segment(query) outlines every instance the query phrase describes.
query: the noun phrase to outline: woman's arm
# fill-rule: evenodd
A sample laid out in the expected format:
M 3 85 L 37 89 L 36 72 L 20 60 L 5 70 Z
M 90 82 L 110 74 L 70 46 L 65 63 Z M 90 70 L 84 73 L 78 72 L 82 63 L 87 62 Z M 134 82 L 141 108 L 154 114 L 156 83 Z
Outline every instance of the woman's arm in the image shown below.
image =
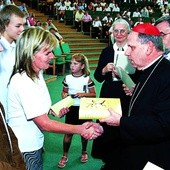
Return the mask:
M 33 120 L 41 130 L 46 131 L 57 133 L 72 134 L 79 134 L 84 137 L 88 139 L 94 139 L 99 136 L 103 133 L 103 129 L 102 128 L 99 124 L 92 122 L 87 122 L 81 125 L 73 125 L 60 122 L 53 120 L 52 120 L 45 114 L 42 115 L 37 117 L 33 119 Z

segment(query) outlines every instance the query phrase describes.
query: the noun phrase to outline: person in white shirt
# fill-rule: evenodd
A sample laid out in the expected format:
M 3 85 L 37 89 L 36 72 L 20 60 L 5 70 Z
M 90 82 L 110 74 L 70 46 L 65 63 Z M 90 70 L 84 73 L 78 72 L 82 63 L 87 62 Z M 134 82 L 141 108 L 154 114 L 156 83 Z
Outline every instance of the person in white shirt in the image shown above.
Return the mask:
M 131 13 L 130 8 L 128 8 L 123 12 L 122 17 L 127 18 L 130 20 Z
M 95 37 L 96 39 L 100 38 L 101 33 L 102 23 L 99 18 L 99 16 L 95 16 L 97 17 L 93 20 L 92 25 L 92 37 Z
M 54 4 L 55 10 L 55 14 L 58 15 L 58 9 L 62 4 L 60 0 L 56 0 L 56 2 Z
M 111 12 L 111 9 L 108 5 L 107 3 L 103 9 L 103 11 Z
M 43 77 L 43 70 L 48 69 L 50 60 L 54 58 L 52 51 L 57 45 L 58 47 L 58 42 L 54 35 L 40 28 L 29 28 L 22 32 L 18 39 L 16 43 L 16 61 L 12 75 L 9 83 L 8 102 L 8 123 L 14 132 L 18 140 L 20 150 L 23 156 L 27 169 L 32 170 L 42 170 L 43 161 L 42 159 L 42 155 L 44 139 L 43 131 L 51 132 L 56 133 L 64 133 L 71 134 L 75 133 L 80 135 L 87 139 L 94 139 L 102 134 L 102 129 L 100 125 L 92 122 L 87 122 L 80 125 L 73 125 L 65 124 L 49 118 L 47 114 L 50 112 L 51 113 L 56 116 L 56 113 L 50 110 L 51 106 L 51 101 L 50 97 L 45 81 Z M 69 110 L 67 107 L 60 109 L 58 117 L 63 117 Z
M 99 16 L 95 16 L 97 17 L 93 20 L 92 25 L 94 27 L 102 27 L 102 23 L 99 18 Z
M 112 0 L 109 4 L 109 7 L 111 8 L 112 12 L 115 7 L 115 0 Z
M 118 4 L 115 4 L 115 6 L 112 11 L 113 12 L 120 12 L 120 8 L 119 8 Z
M 103 9 L 100 4 L 101 3 L 98 3 L 95 9 L 95 11 L 103 11 Z
M 114 20 L 116 20 L 122 18 L 121 14 L 118 12 L 117 11 L 116 16 Z
M 103 25 L 102 29 L 103 35 L 104 38 L 107 39 L 109 38 L 109 32 L 108 32 L 113 22 L 113 18 L 111 17 L 110 13 L 106 13 L 108 14 L 102 19 Z
M 63 21 L 64 19 L 65 12 L 67 8 L 65 5 L 64 1 L 62 4 L 58 9 L 59 13 L 59 17 L 60 21 Z
M 19 149 L 17 139 L 12 130 L 7 123 L 5 119 L 5 113 L 4 108 L 0 100 L 0 169 L 3 170 L 26 170 L 26 167 L 23 159 Z M 0 19 L 0 28 L 1 32 L 3 32 L 5 31 L 5 26 L 1 18 Z M 3 50 L 3 48 L 0 43 L 0 54 Z M 1 38 L 1 33 L 0 34 L 0 40 Z
M 141 16 L 144 17 L 149 17 L 149 12 L 147 8 L 147 6 L 146 6 L 142 8 L 141 12 Z
M 106 16 L 103 17 L 102 21 L 105 23 L 109 22 L 113 22 L 113 18 L 111 17 L 110 13 L 107 13 Z
M 135 8 L 137 9 L 133 12 L 132 17 L 141 17 L 141 12 L 140 14 L 139 8 Z
M 97 8 L 98 2 L 97 0 L 94 0 L 93 6 L 95 10 L 96 6 Z
M 65 1 L 64 2 L 67 10 L 70 6 L 71 4 L 71 1 L 69 0 L 67 0 Z
M 105 0 L 101 0 L 100 4 L 103 9 L 105 8 L 103 7 L 105 7 L 107 3 L 106 4 Z
M 25 18 L 24 14 L 17 6 L 11 5 L 6 5 L 0 12 L 0 14 L 1 18 L 5 25 L 5 31 L 1 32 L 1 36 L 0 43 L 3 48 L 3 50 L 0 54 L 0 100 L 2 103 L 4 107 L 6 114 L 7 112 L 7 103 L 8 83 L 13 70 L 13 68 L 15 61 L 15 42 L 18 37 L 23 30 L 24 30 Z
M 74 7 L 72 3 L 69 8 L 65 10 L 71 11 L 75 11 L 76 7 L 75 9 L 75 5 Z

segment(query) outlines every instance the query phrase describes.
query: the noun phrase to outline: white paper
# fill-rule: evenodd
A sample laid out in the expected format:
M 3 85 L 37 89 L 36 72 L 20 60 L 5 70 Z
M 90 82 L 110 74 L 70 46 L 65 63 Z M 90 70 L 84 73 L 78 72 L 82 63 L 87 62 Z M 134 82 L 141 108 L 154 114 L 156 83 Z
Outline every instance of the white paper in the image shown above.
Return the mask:
M 150 162 L 148 162 L 144 168 L 143 170 L 165 170 L 161 168 Z

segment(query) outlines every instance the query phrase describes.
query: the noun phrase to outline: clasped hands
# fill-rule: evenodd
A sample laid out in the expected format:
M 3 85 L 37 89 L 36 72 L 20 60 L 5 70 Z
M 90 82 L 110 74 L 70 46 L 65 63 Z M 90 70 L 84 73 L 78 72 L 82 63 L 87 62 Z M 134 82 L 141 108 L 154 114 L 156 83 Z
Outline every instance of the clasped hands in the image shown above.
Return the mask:
M 103 129 L 101 125 L 99 123 L 91 122 L 86 122 L 81 125 L 82 129 L 81 132 L 81 136 L 82 136 L 87 139 L 91 139 L 91 140 L 96 138 L 102 134 L 103 133 Z M 69 108 L 65 107 L 67 108 L 63 108 L 61 109 L 59 114 L 58 117 L 60 117 L 60 118 L 64 116 L 69 110 Z M 54 113 L 51 109 L 51 114 L 55 116 L 55 111 Z
M 83 128 L 81 135 L 83 137 L 87 139 L 91 139 L 91 140 L 96 138 L 102 134 L 103 133 L 103 129 L 101 125 L 99 123 L 91 122 L 86 122 L 82 124 Z

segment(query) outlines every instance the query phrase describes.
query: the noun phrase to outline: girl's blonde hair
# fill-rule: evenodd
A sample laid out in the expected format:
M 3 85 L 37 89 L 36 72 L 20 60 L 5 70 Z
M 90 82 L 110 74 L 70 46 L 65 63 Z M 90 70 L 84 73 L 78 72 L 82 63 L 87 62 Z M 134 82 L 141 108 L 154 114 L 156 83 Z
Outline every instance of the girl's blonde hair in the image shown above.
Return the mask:
M 36 72 L 33 67 L 32 62 L 33 64 L 33 56 L 44 47 L 51 50 L 52 51 L 58 44 L 58 40 L 48 31 L 46 31 L 40 28 L 29 28 L 22 32 L 17 40 L 16 45 L 16 61 L 14 67 L 14 69 L 12 75 L 13 75 L 17 72 L 21 73 L 24 72 L 32 79 L 36 76 Z
M 72 59 L 74 59 L 78 62 L 82 64 L 84 64 L 84 69 L 83 67 L 82 71 L 85 76 L 85 77 L 90 75 L 90 72 L 88 60 L 86 56 L 84 54 L 80 53 L 75 53 L 77 54 L 72 55 Z

